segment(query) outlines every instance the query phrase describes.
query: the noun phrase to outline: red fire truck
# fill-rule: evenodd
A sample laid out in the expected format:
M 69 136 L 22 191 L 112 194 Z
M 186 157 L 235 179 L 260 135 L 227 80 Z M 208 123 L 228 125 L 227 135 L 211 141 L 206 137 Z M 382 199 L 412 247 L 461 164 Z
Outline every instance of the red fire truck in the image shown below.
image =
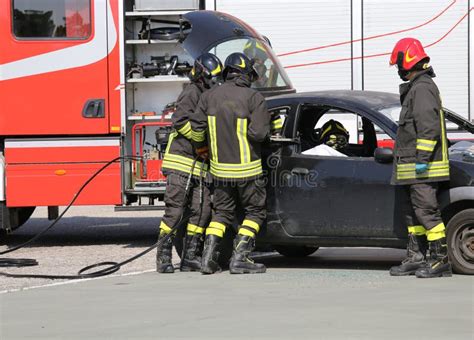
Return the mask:
M 48 206 L 51 219 L 57 215 L 57 207 L 67 205 L 84 182 L 107 162 L 119 156 L 142 156 L 140 161 L 122 161 L 113 164 L 94 179 L 76 201 L 76 205 L 116 205 L 118 209 L 149 209 L 155 200 L 163 196 L 164 185 L 160 167 L 160 159 L 165 146 L 171 110 L 165 105 L 174 101 L 185 83 L 194 58 L 207 51 L 215 52 L 223 61 L 229 53 L 243 50 L 254 42 L 263 47 L 266 55 L 266 83 L 258 85 L 264 94 L 294 92 L 292 85 L 266 39 L 245 23 L 229 15 L 212 11 L 203 11 L 203 1 L 191 0 L 172 1 L 114 0 L 3 0 L 0 9 L 0 213 L 1 229 L 9 231 L 18 227 L 26 221 L 37 206 Z

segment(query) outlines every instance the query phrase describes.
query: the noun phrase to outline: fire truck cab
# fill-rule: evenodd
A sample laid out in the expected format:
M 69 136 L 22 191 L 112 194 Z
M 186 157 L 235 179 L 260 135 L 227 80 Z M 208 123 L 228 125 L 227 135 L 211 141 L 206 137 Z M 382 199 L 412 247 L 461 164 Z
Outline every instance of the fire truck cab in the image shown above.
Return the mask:
M 238 51 L 244 52 L 251 46 L 259 50 L 264 81 L 254 85 L 266 95 L 294 92 L 292 85 L 271 48 L 269 41 L 239 19 L 223 13 L 203 10 L 202 2 L 195 0 L 168 1 L 118 0 L 5 0 L 0 8 L 0 194 L 0 229 L 11 231 L 25 222 L 37 206 L 49 206 L 50 218 L 57 216 L 57 207 L 69 204 L 80 187 L 98 170 L 113 159 L 129 156 L 140 157 L 140 160 L 121 159 L 108 167 L 90 182 L 74 204 L 79 205 L 115 205 L 118 209 L 155 209 L 154 200 L 163 198 L 165 185 L 160 166 L 170 128 L 173 103 L 188 80 L 187 75 L 196 57 L 209 50 L 224 61 L 228 54 Z

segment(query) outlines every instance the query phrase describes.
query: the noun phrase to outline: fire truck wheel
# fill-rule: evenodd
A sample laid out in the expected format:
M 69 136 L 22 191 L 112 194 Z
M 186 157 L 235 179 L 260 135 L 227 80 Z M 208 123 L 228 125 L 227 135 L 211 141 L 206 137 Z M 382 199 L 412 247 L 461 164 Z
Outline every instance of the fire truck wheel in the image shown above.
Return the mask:
M 36 207 L 23 207 L 7 208 L 5 202 L 1 202 L 0 205 L 0 230 L 5 231 L 8 229 L 14 230 L 26 223 L 33 213 Z
M 233 240 L 236 234 L 233 228 L 227 228 L 227 229 L 224 235 L 224 238 L 220 246 L 220 250 L 219 263 L 222 268 L 228 268 L 229 262 L 232 254 Z M 180 258 L 182 255 L 183 246 L 184 238 L 184 228 L 180 228 L 178 231 L 174 240 L 174 244 L 177 252 Z
M 279 246 L 275 246 L 275 250 L 280 254 L 286 257 L 291 257 L 296 258 L 305 257 L 310 255 L 317 251 L 319 247 L 303 246 L 295 246 L 281 245 L 277 245 Z

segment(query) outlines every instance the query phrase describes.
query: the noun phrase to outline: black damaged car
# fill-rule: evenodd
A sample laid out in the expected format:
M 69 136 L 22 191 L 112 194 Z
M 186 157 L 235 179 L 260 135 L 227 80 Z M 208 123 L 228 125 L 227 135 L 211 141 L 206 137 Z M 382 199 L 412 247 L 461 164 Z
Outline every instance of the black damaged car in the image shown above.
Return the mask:
M 268 186 L 268 219 L 266 227 L 259 234 L 258 241 L 260 245 L 270 245 L 283 255 L 297 257 L 310 255 L 320 247 L 383 247 L 406 248 L 407 232 L 399 208 L 403 193 L 398 187 L 390 185 L 392 170 L 393 150 L 387 146 L 393 145 L 398 126 L 396 122 L 400 111 L 399 96 L 395 94 L 365 91 L 325 91 L 284 95 L 267 99 L 269 108 L 272 112 L 279 113 L 284 120 L 283 136 L 274 140 L 266 162 Z M 474 125 L 453 112 L 445 108 L 450 143 L 449 154 L 452 180 L 440 184 L 439 197 L 444 221 L 446 225 L 450 258 L 457 273 L 474 274 L 474 144 L 468 140 L 474 139 Z M 351 139 L 343 155 L 320 156 L 311 154 L 310 150 L 318 145 L 320 129 L 329 119 L 337 120 L 351 132 Z

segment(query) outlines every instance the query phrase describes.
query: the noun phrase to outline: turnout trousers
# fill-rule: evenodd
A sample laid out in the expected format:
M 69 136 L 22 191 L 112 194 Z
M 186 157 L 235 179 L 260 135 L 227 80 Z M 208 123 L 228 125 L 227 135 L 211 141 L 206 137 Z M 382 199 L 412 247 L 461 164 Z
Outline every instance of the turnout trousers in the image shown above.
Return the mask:
M 423 234 L 423 229 L 427 232 L 441 226 L 444 231 L 444 225 L 442 219 L 437 198 L 438 182 L 434 182 L 430 183 L 421 183 L 402 186 L 406 193 L 407 199 L 402 206 L 404 216 L 409 232 L 417 234 Z
M 234 220 L 237 202 L 241 205 L 245 213 L 244 224 L 250 224 L 257 233 L 259 228 L 266 218 L 266 190 L 264 180 L 260 178 L 241 181 L 223 181 L 215 179 L 214 183 L 215 187 L 214 192 L 214 204 L 212 218 L 211 227 L 217 223 L 226 226 L 231 226 Z
M 191 180 L 189 194 L 187 198 L 188 202 L 184 202 L 186 191 L 187 176 L 182 175 L 175 173 L 170 173 L 167 177 L 167 182 L 164 200 L 165 204 L 165 212 L 160 225 L 160 229 L 166 233 L 170 231 L 173 226 L 177 223 L 186 209 L 191 209 L 191 216 L 188 221 L 187 232 L 203 234 L 211 215 L 211 201 L 209 184 L 203 181 L 201 188 L 199 184 L 199 180 L 194 176 Z

